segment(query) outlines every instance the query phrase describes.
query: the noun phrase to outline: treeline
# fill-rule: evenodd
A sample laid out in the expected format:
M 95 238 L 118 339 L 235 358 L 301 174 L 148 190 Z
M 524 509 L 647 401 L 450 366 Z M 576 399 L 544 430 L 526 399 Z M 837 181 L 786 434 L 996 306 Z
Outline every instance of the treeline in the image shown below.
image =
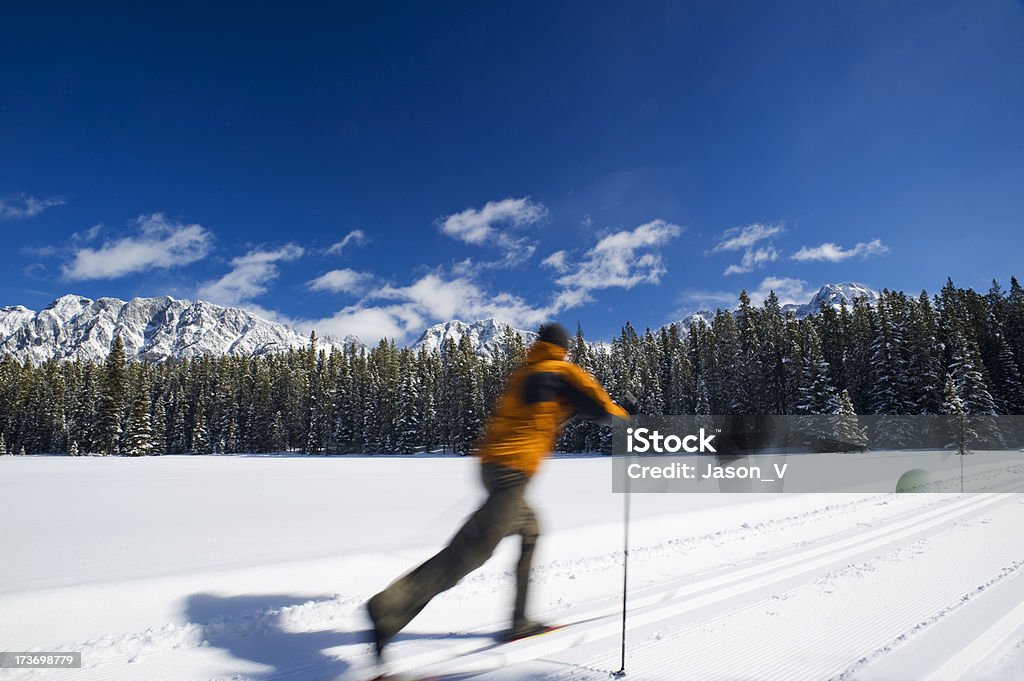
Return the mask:
M 509 329 L 496 358 L 479 358 L 468 340 L 446 341 L 439 351 L 413 350 L 384 341 L 371 349 L 353 346 L 328 352 L 309 347 L 258 357 L 208 357 L 159 363 L 128 362 L 119 337 L 105 362 L 23 363 L 9 356 L 0 359 L 0 453 L 195 454 L 228 452 L 399 453 L 443 450 L 467 453 L 472 447 L 507 376 L 526 356 L 520 336 Z M 629 390 L 637 396 L 644 414 L 966 414 L 983 416 L 1024 413 L 1024 292 L 1014 277 L 1007 293 L 995 282 L 985 295 L 947 283 L 936 297 L 883 291 L 877 306 L 858 299 L 852 306 L 827 307 L 801 320 L 783 312 L 774 294 L 755 307 L 744 291 L 734 312 L 719 310 L 710 325 L 698 322 L 688 333 L 675 326 L 638 333 L 628 322 L 610 344 L 588 345 L 580 329 L 571 341 L 570 358 L 593 373 L 615 398 Z M 574 420 L 566 429 L 559 447 L 567 451 L 607 451 L 611 442 L 609 429 Z

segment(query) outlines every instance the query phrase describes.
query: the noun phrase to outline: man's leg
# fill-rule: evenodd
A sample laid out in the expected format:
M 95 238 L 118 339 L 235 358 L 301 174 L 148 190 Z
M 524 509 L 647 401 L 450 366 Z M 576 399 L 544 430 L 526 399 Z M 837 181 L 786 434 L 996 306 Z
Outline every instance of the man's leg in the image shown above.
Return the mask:
M 465 576 L 482 565 L 493 553 L 501 539 L 514 532 L 520 515 L 527 475 L 491 464 L 484 464 L 482 468 L 484 483 L 489 492 L 487 500 L 467 521 L 444 549 L 373 597 L 367 607 L 376 629 L 378 651 L 416 616 L 434 596 L 452 587 Z
M 539 534 L 539 525 L 534 511 L 524 500 L 520 508 L 518 533 L 521 537 L 521 550 L 516 569 L 516 591 L 513 614 L 513 631 L 526 621 L 526 609 L 529 586 L 530 573 L 534 552 Z

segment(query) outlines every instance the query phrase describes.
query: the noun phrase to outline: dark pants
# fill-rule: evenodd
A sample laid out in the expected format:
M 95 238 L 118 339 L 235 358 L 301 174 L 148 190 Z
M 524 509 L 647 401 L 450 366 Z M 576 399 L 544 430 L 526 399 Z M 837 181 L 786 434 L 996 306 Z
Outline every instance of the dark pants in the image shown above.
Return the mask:
M 486 501 L 466 522 L 444 549 L 370 599 L 368 609 L 381 638 L 388 640 L 401 630 L 438 594 L 454 586 L 465 576 L 485 563 L 503 538 L 515 534 L 522 535 L 521 551 L 516 571 L 516 592 L 512 622 L 524 620 L 530 567 L 539 529 L 535 513 L 525 501 L 524 494 L 529 478 L 525 473 L 491 463 L 483 463 L 481 471 L 483 482 L 488 494 Z

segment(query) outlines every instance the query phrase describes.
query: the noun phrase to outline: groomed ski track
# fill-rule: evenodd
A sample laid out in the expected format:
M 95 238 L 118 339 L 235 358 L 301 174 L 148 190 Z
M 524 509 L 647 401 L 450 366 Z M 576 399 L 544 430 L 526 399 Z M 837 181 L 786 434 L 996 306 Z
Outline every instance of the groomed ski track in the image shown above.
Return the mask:
M 1024 601 L 1024 494 L 1014 487 L 1000 492 L 966 495 L 810 495 L 747 503 L 716 526 L 697 521 L 693 513 L 667 513 L 638 518 L 631 560 L 627 679 L 864 680 L 1024 679 L 1024 619 L 1019 605 Z M 536 568 L 537 614 L 554 622 L 580 622 L 544 636 L 495 647 L 491 635 L 505 626 L 502 609 L 475 606 L 497 592 L 502 606 L 510 595 L 509 547 L 504 547 L 492 564 L 431 604 L 390 649 L 389 672 L 413 676 L 484 680 L 547 679 L 574 681 L 604 679 L 619 666 L 619 527 L 609 523 L 550 532 L 544 540 L 557 545 Z M 203 610 L 205 617 L 46 647 L 83 651 L 86 669 L 50 671 L 0 670 L 0 679 L 110 680 L 165 679 L 364 681 L 376 674 L 360 631 L 366 626 L 360 608 L 372 585 L 397 576 L 396 567 L 411 567 L 409 553 L 379 558 L 352 572 L 383 572 L 365 582 L 340 583 L 334 597 L 270 606 L 254 595 L 251 609 Z M 287 567 L 299 579 L 323 569 L 301 561 Z M 118 599 L 117 584 L 101 588 Z M 32 594 L 16 594 L 21 603 L 31 603 Z

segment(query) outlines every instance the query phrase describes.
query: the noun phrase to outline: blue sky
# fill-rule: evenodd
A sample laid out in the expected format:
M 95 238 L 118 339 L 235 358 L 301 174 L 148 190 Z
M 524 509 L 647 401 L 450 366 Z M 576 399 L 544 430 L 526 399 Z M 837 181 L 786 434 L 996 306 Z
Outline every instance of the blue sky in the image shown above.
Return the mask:
M 728 305 L 740 288 L 803 302 L 824 282 L 859 281 L 877 288 L 936 291 L 947 278 L 976 289 L 1020 273 L 1024 203 L 1024 3 L 977 0 L 964 2 L 443 3 L 169 4 L 67 6 L 33 2 L 5 10 L 0 35 L 0 302 L 39 309 L 58 295 L 197 297 L 245 308 L 321 332 L 413 340 L 429 322 L 497 316 L 525 328 L 549 317 L 607 339 L 626 321 L 655 327 L 705 305 Z

